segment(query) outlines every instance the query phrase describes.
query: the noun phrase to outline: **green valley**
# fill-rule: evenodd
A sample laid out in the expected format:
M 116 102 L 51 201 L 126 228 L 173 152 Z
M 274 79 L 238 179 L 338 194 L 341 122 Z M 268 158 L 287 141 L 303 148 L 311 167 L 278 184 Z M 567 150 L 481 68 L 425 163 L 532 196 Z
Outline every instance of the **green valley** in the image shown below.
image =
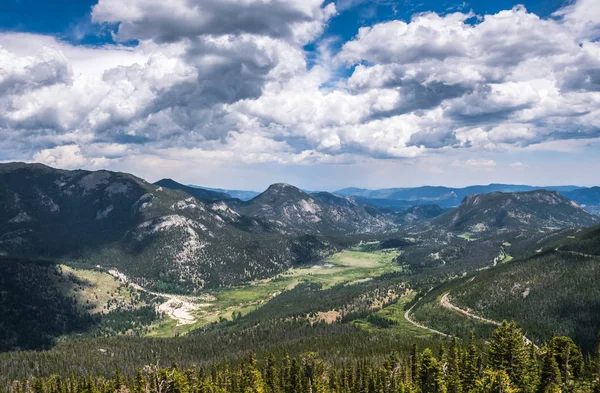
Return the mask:
M 333 255 L 317 265 L 296 268 L 290 269 L 272 278 L 252 282 L 246 285 L 204 292 L 199 295 L 197 302 L 201 305 L 192 313 L 196 320 L 193 324 L 178 325 L 176 321 L 170 318 L 151 328 L 149 335 L 155 337 L 166 337 L 183 334 L 211 323 L 216 323 L 223 320 L 232 320 L 248 313 L 254 311 L 282 292 L 291 290 L 301 283 L 319 284 L 322 289 L 327 289 L 337 285 L 351 285 L 362 283 L 387 274 L 404 272 L 405 268 L 397 264 L 395 260 L 400 253 L 395 250 L 371 250 L 376 244 L 368 244 L 350 249 Z

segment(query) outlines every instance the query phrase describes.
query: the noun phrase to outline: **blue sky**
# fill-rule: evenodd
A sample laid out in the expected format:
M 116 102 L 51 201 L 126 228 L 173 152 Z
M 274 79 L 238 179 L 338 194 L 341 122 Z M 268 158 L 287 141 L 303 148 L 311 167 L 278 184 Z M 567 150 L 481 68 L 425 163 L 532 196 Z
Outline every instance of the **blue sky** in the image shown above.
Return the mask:
M 151 181 L 170 176 L 182 182 L 216 187 L 261 189 L 274 182 L 286 181 L 308 189 L 334 189 L 347 186 L 384 187 L 436 184 L 457 186 L 490 182 L 594 185 L 598 182 L 600 133 L 600 10 L 594 0 L 469 1 L 337 0 L 127 0 L 126 8 L 121 0 L 4 0 L 0 6 L 0 156 L 5 160 L 36 161 L 63 168 L 113 169 L 132 172 Z
M 407 21 L 416 13 L 433 11 L 442 14 L 450 12 L 471 10 L 482 15 L 509 9 L 518 4 L 523 4 L 532 12 L 543 17 L 548 16 L 565 4 L 565 0 L 538 0 L 516 1 L 505 0 L 489 1 L 481 0 L 471 1 L 425 0 L 415 1 L 393 0 L 349 0 L 341 2 L 340 13 L 331 20 L 324 35 L 338 37 L 341 43 L 351 39 L 361 27 L 392 19 L 401 19 Z M 4 0 L 0 6 L 0 26 L 1 30 L 49 34 L 79 44 L 98 44 L 114 43 L 109 33 L 110 29 L 91 23 L 90 13 L 93 6 L 97 4 L 99 0 Z

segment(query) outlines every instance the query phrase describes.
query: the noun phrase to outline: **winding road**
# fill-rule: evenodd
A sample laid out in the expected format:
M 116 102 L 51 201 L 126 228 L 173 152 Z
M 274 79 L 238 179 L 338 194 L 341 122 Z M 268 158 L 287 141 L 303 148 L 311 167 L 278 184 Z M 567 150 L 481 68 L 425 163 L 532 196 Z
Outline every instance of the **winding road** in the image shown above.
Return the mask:
M 467 310 L 462 309 L 452 304 L 449 300 L 449 292 L 447 292 L 441 297 L 440 302 L 441 306 L 446 308 L 457 312 L 466 316 L 470 318 L 481 322 L 495 325 L 500 327 L 501 323 L 500 322 L 489 319 L 473 314 Z M 530 339 L 523 335 L 523 339 L 526 344 L 532 344 L 536 349 L 540 348 L 532 342 Z
M 466 310 L 460 308 L 452 304 L 449 299 L 449 292 L 447 292 L 440 298 L 440 305 L 445 308 L 455 311 L 467 317 L 478 321 L 484 323 L 500 326 L 500 322 L 478 316 Z M 424 296 L 418 299 L 416 303 L 405 312 L 404 317 L 408 322 L 417 327 L 445 337 L 451 337 L 450 335 L 428 327 L 421 324 L 415 321 L 411 318 L 411 312 Z M 523 339 L 526 344 L 532 344 L 537 350 L 539 347 L 533 343 L 530 339 L 523 335 Z M 426 293 L 427 295 L 433 288 Z
M 468 317 L 479 321 L 485 323 L 492 324 L 498 326 L 500 325 L 500 323 L 492 320 L 475 315 L 466 310 L 460 308 L 450 303 L 448 298 L 449 292 L 444 294 L 440 300 L 440 303 L 442 307 L 455 311 Z
M 450 337 L 449 335 L 434 329 L 425 326 L 420 324 L 412 319 L 410 316 L 411 313 L 414 308 L 419 302 L 422 298 L 421 296 L 406 312 L 405 311 L 404 317 L 408 322 L 417 327 L 442 336 L 446 337 Z M 426 292 L 429 293 L 433 288 Z

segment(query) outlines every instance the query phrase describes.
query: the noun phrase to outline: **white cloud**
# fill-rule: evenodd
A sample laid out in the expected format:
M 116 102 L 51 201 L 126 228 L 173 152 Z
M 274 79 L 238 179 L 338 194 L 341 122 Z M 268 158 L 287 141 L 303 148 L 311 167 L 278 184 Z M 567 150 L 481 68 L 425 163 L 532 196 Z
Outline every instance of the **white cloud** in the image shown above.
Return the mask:
M 458 167 L 462 167 L 480 169 L 491 169 L 497 165 L 495 161 L 490 159 L 470 159 L 463 162 L 463 161 L 456 160 L 453 162 L 453 166 Z
M 99 157 L 89 158 L 84 156 L 79 146 L 75 145 L 66 145 L 62 146 L 58 146 L 54 148 L 41 150 L 32 157 L 37 162 L 43 163 L 50 166 L 65 169 L 74 169 L 83 167 L 94 168 L 100 168 L 108 164 L 108 160 L 103 157 Z
M 355 38 L 343 44 L 340 51 L 332 40 L 318 38 L 336 11 L 334 3 L 317 0 L 206 0 L 134 1 L 99 0 L 91 16 L 96 23 L 117 24 L 116 41 L 139 40 L 138 46 L 110 45 L 99 47 L 73 46 L 45 35 L 0 33 L 0 154 L 20 159 L 34 159 L 64 167 L 132 164 L 129 157 L 143 157 L 146 162 L 209 161 L 221 165 L 259 165 L 272 163 L 284 166 L 343 165 L 370 160 L 400 159 L 413 163 L 435 156 L 447 156 L 446 165 L 456 162 L 457 169 L 494 168 L 496 161 L 468 158 L 505 152 L 577 152 L 600 138 L 600 45 L 596 38 L 600 19 L 593 0 L 580 0 L 558 11 L 553 18 L 542 19 L 519 6 L 493 15 L 480 16 L 475 24 L 465 22 L 474 15 L 467 13 L 415 15 L 411 22 L 391 21 L 360 29 Z M 309 59 L 303 45 L 312 42 L 319 48 Z
M 513 163 L 509 165 L 514 168 L 527 168 L 528 166 L 528 165 L 521 162 L 513 162 Z

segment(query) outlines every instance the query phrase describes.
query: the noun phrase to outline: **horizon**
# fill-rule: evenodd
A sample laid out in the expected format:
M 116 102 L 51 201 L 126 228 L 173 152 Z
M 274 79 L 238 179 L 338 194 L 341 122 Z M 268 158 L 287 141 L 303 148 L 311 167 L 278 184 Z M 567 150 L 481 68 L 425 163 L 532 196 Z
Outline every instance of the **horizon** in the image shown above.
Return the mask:
M 437 184 L 458 188 L 474 184 L 578 184 L 585 188 L 597 185 L 600 153 L 600 82 L 597 71 L 600 60 L 600 14 L 594 0 L 487 0 L 426 0 L 413 5 L 401 0 L 290 0 L 205 2 L 177 0 L 162 1 L 157 12 L 142 0 L 131 0 L 127 13 L 118 0 L 89 0 L 56 6 L 40 0 L 9 0 L 0 16 L 0 134 L 0 155 L 7 161 L 34 161 L 60 168 L 106 169 L 131 173 L 146 179 L 176 178 L 179 183 L 226 189 L 259 189 L 282 180 L 304 189 L 336 190 L 358 185 L 365 189 L 408 188 Z
M 285 184 L 293 186 L 307 192 L 326 192 L 333 193 L 347 189 L 357 189 L 373 191 L 396 189 L 410 189 L 427 187 L 438 188 L 461 189 L 471 187 L 483 187 L 495 185 L 510 186 L 520 187 L 519 186 L 539 188 L 542 189 L 546 188 L 559 187 L 591 188 L 600 187 L 598 184 L 585 186 L 574 184 L 546 184 L 540 185 L 536 184 L 514 183 L 500 183 L 496 182 L 484 183 L 476 183 L 459 186 L 455 186 L 444 184 L 426 184 L 408 187 L 404 186 L 390 186 L 378 188 L 368 188 L 360 186 L 346 186 L 333 189 L 310 189 L 302 187 L 288 181 L 276 181 L 258 189 L 235 187 L 221 187 L 191 183 L 186 183 L 172 177 L 165 177 L 153 180 L 145 178 L 134 173 L 127 172 L 105 168 L 88 169 L 84 168 L 73 168 L 65 170 L 79 170 L 102 171 L 119 172 L 131 174 L 149 183 L 153 184 L 163 180 L 171 180 L 186 186 L 207 189 L 212 189 L 228 191 L 245 191 L 261 193 L 268 189 L 271 185 L 280 184 Z M 61 168 L 56 168 L 41 162 L 7 161 L 0 161 L 0 164 L 21 164 L 32 165 L 39 164 L 56 169 L 63 169 Z

